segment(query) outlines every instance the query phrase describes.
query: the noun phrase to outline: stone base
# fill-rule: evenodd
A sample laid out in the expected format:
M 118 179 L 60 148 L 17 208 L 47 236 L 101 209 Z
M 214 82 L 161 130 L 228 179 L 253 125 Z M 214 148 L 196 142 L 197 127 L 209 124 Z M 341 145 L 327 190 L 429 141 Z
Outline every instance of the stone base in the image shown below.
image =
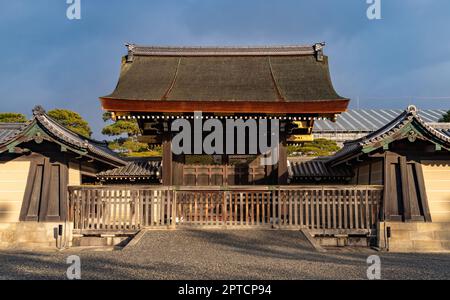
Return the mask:
M 316 236 L 315 238 L 321 246 L 326 247 L 370 247 L 370 237 L 361 236 L 359 237 L 344 235 L 337 235 L 333 236 Z
M 74 237 L 72 247 L 107 247 L 116 246 L 121 247 L 126 245 L 130 241 L 132 237 L 122 236 L 113 236 L 104 235 L 100 236 L 90 236 Z
M 379 232 L 377 244 L 380 249 L 388 250 L 391 252 L 421 252 L 425 253 L 432 252 L 450 252 L 450 223 L 412 223 L 390 222 L 382 222 L 378 224 L 378 232 Z M 391 227 L 391 238 L 387 240 L 386 237 L 387 228 Z
M 57 249 L 58 233 L 59 224 L 63 226 L 63 235 L 60 247 L 71 246 L 72 240 L 72 232 L 73 224 L 69 223 L 49 223 L 27 222 L 20 222 L 16 223 L 0 223 L 0 249 L 14 248 L 17 249 Z

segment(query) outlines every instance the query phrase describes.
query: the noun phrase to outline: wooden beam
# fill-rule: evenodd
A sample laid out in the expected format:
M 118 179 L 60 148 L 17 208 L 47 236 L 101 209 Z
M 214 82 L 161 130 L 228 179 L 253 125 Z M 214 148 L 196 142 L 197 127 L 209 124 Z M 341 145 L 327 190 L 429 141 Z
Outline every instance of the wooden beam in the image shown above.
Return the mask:
M 177 101 L 145 100 L 130 100 L 106 98 L 100 98 L 101 104 L 104 110 L 114 112 L 135 112 L 158 113 L 192 113 L 198 111 L 205 113 L 246 113 L 269 114 L 321 114 L 328 113 L 332 114 L 346 112 L 349 103 L 348 99 L 309 101 L 276 102 L 258 101 Z

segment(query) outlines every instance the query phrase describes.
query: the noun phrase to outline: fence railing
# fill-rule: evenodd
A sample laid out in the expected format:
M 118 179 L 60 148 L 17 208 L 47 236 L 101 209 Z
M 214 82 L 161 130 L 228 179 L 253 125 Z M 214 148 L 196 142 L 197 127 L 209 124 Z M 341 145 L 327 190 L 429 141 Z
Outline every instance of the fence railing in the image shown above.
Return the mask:
M 229 187 L 225 189 L 210 187 L 205 188 L 143 187 L 112 187 L 69 187 L 69 214 L 75 230 L 110 231 L 128 231 L 152 227 L 205 226 L 249 227 L 254 226 L 272 226 L 282 228 L 335 229 L 360 229 L 369 230 L 376 225 L 383 193 L 383 186 L 319 186 L 311 187 L 305 186 Z

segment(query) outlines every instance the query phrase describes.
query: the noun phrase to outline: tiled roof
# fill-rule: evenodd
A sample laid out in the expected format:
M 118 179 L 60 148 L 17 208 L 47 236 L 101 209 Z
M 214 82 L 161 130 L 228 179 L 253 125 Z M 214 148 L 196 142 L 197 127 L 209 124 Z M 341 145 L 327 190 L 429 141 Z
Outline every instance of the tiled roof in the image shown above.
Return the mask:
M 314 133 L 353 132 L 366 132 L 368 133 L 376 131 L 380 128 L 384 127 L 385 125 L 398 117 L 404 110 L 395 110 L 381 109 L 377 110 L 371 109 L 365 110 L 350 110 L 339 115 L 336 122 L 334 122 L 327 120 L 321 120 L 315 121 L 314 128 Z M 446 112 L 446 110 L 439 110 L 422 110 L 418 112 L 421 119 L 427 123 L 435 123 L 439 121 Z
M 292 102 L 315 101 L 321 100 L 348 101 L 337 94 L 332 85 L 327 57 L 322 54 L 323 43 L 310 46 L 270 47 L 228 47 L 212 48 L 192 47 L 182 48 L 160 47 L 147 47 L 132 45 L 128 45 L 129 51 L 127 60 L 123 62 L 119 81 L 114 92 L 101 99 L 163 101 L 262 101 L 266 102 L 283 100 Z
M 439 129 L 440 132 L 445 135 L 450 136 L 450 129 Z
M 128 162 L 125 166 L 102 172 L 96 175 L 100 180 L 120 179 L 141 179 L 160 178 L 161 174 L 161 159 L 156 159 L 154 160 L 139 160 Z
M 24 125 L 23 123 L 0 123 L 0 144 L 2 144 L 6 142 L 10 139 L 18 132 L 19 132 Z
M 326 164 L 327 161 L 323 159 L 290 159 L 288 163 L 288 167 L 289 177 L 295 180 L 308 180 L 341 179 L 350 179 L 353 175 L 351 168 L 343 167 L 333 168 Z

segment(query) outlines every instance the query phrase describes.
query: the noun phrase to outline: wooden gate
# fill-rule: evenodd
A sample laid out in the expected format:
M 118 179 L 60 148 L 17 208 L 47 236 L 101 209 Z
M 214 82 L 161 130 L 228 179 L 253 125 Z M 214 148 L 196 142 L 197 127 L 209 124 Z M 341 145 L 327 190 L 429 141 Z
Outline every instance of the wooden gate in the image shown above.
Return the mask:
M 253 165 L 187 165 L 183 166 L 183 186 L 201 186 L 199 187 L 212 186 L 256 185 L 269 184 L 274 180 L 270 173 L 273 170 L 268 170 L 267 166 Z
M 135 231 L 143 228 L 192 227 L 241 227 L 307 228 L 314 230 L 334 230 L 369 231 L 375 227 L 379 217 L 379 210 L 382 198 L 383 190 L 381 186 L 324 186 L 320 187 L 292 186 L 285 187 L 269 186 L 265 187 L 231 187 L 227 189 L 215 188 L 189 188 L 178 189 L 171 187 L 130 187 L 126 188 L 120 187 L 73 187 L 69 188 L 70 203 L 69 208 L 70 219 L 74 224 L 75 231 L 120 231 Z

